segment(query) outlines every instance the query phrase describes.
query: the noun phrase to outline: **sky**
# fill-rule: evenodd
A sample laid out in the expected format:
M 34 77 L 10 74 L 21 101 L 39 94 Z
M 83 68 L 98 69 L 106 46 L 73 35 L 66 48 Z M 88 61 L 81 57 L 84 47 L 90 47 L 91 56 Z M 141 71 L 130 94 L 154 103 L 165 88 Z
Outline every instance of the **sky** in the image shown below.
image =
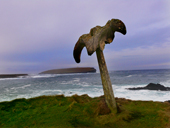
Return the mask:
M 107 63 L 108 70 L 126 70 L 149 69 L 163 69 L 170 68 L 170 0 L 92 0 L 18 0 L 13 0 L 9 1 L 5 0 L 0 0 L 0 18 L 1 16 L 0 25 L 0 74 L 17 73 L 24 73 L 33 74 L 52 69 L 78 67 L 94 67 L 99 71 L 95 52 L 92 56 L 88 56 L 86 49 L 84 47 L 81 57 L 81 61 L 78 65 L 73 58 L 73 49 L 79 37 L 84 34 L 89 33 L 90 29 L 98 25 L 104 26 L 108 20 L 115 19 L 119 19 L 123 21 L 126 27 L 127 31 L 126 35 L 116 32 L 115 34 L 115 38 L 111 44 L 107 44 L 103 52 Z

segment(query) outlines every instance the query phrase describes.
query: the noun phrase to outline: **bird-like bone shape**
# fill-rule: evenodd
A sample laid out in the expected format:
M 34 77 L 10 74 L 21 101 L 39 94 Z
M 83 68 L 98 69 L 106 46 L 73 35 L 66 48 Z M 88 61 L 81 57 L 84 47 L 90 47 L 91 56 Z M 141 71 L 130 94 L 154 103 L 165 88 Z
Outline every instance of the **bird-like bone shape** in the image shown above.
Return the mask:
M 80 61 L 80 59 L 81 53 L 84 47 L 86 47 L 88 55 L 92 55 L 96 50 L 98 48 L 103 51 L 105 44 L 109 44 L 113 41 L 114 37 L 114 34 L 116 31 L 121 33 L 125 35 L 126 33 L 126 28 L 124 24 L 121 20 L 117 19 L 112 19 L 108 21 L 105 26 L 101 27 L 102 26 L 97 26 L 91 29 L 90 32 L 91 33 L 85 34 L 81 36 L 80 37 L 75 45 L 73 53 L 74 58 L 77 63 L 81 62 Z

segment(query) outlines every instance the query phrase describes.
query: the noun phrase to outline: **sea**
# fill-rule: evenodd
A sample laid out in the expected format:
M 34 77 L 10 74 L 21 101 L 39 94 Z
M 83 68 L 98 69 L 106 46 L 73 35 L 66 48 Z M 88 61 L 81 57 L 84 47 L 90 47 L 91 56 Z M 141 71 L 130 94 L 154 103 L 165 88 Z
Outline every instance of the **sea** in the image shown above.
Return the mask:
M 91 97 L 96 97 L 104 95 L 103 88 L 100 76 L 100 73 L 80 73 L 76 74 L 32 74 L 27 76 L 15 78 L 0 78 L 0 102 L 6 101 L 10 101 L 16 99 L 23 98 L 27 98 L 25 99 L 46 95 L 60 95 L 62 94 L 66 96 L 71 96 L 76 94 L 79 95 L 87 94 Z M 113 88 L 114 96 L 120 98 L 124 98 L 133 100 L 152 101 L 159 101 L 163 102 L 169 100 L 170 100 L 170 91 L 166 91 L 144 90 L 129 90 L 126 88 L 139 87 L 143 87 L 151 83 L 158 83 L 167 87 L 170 87 L 170 69 L 153 69 L 151 70 L 137 70 L 115 71 L 110 71 L 109 73 Z

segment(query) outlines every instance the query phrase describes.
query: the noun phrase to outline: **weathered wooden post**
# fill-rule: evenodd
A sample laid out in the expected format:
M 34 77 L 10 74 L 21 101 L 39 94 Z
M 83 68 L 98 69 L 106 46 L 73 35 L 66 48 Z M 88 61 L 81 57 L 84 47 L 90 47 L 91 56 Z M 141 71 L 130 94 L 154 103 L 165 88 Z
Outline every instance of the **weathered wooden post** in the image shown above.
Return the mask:
M 117 19 L 112 19 L 108 21 L 105 26 L 101 27 L 102 26 L 97 26 L 91 29 L 89 34 L 85 34 L 80 37 L 77 42 L 74 48 L 73 54 L 74 58 L 77 63 L 80 63 L 80 58 L 82 49 L 85 47 L 86 47 L 89 56 L 90 55 L 91 55 L 96 51 L 97 58 L 99 66 L 102 83 L 104 92 L 105 99 L 106 103 L 111 111 L 112 112 L 117 112 L 117 105 L 115 100 L 111 82 L 104 57 L 103 52 L 105 45 L 105 44 L 109 44 L 113 41 L 114 37 L 114 34 L 116 31 L 121 33 L 125 35 L 126 33 L 126 28 L 124 24 L 121 20 Z

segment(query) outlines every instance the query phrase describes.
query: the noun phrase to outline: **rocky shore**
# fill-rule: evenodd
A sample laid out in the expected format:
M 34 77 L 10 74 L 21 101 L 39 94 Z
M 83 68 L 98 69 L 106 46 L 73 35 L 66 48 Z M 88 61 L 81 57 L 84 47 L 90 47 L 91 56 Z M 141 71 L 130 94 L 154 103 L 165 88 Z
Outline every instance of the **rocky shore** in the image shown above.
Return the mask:
M 71 68 L 57 69 L 50 70 L 44 71 L 38 74 L 62 74 L 77 73 L 95 73 L 96 71 L 96 69 L 92 67 L 78 67 L 76 68 Z
M 162 91 L 170 91 L 170 87 L 166 87 L 160 84 L 149 83 L 147 86 L 143 87 L 131 88 L 126 88 L 129 90 L 156 90 L 159 91 L 157 90 Z

